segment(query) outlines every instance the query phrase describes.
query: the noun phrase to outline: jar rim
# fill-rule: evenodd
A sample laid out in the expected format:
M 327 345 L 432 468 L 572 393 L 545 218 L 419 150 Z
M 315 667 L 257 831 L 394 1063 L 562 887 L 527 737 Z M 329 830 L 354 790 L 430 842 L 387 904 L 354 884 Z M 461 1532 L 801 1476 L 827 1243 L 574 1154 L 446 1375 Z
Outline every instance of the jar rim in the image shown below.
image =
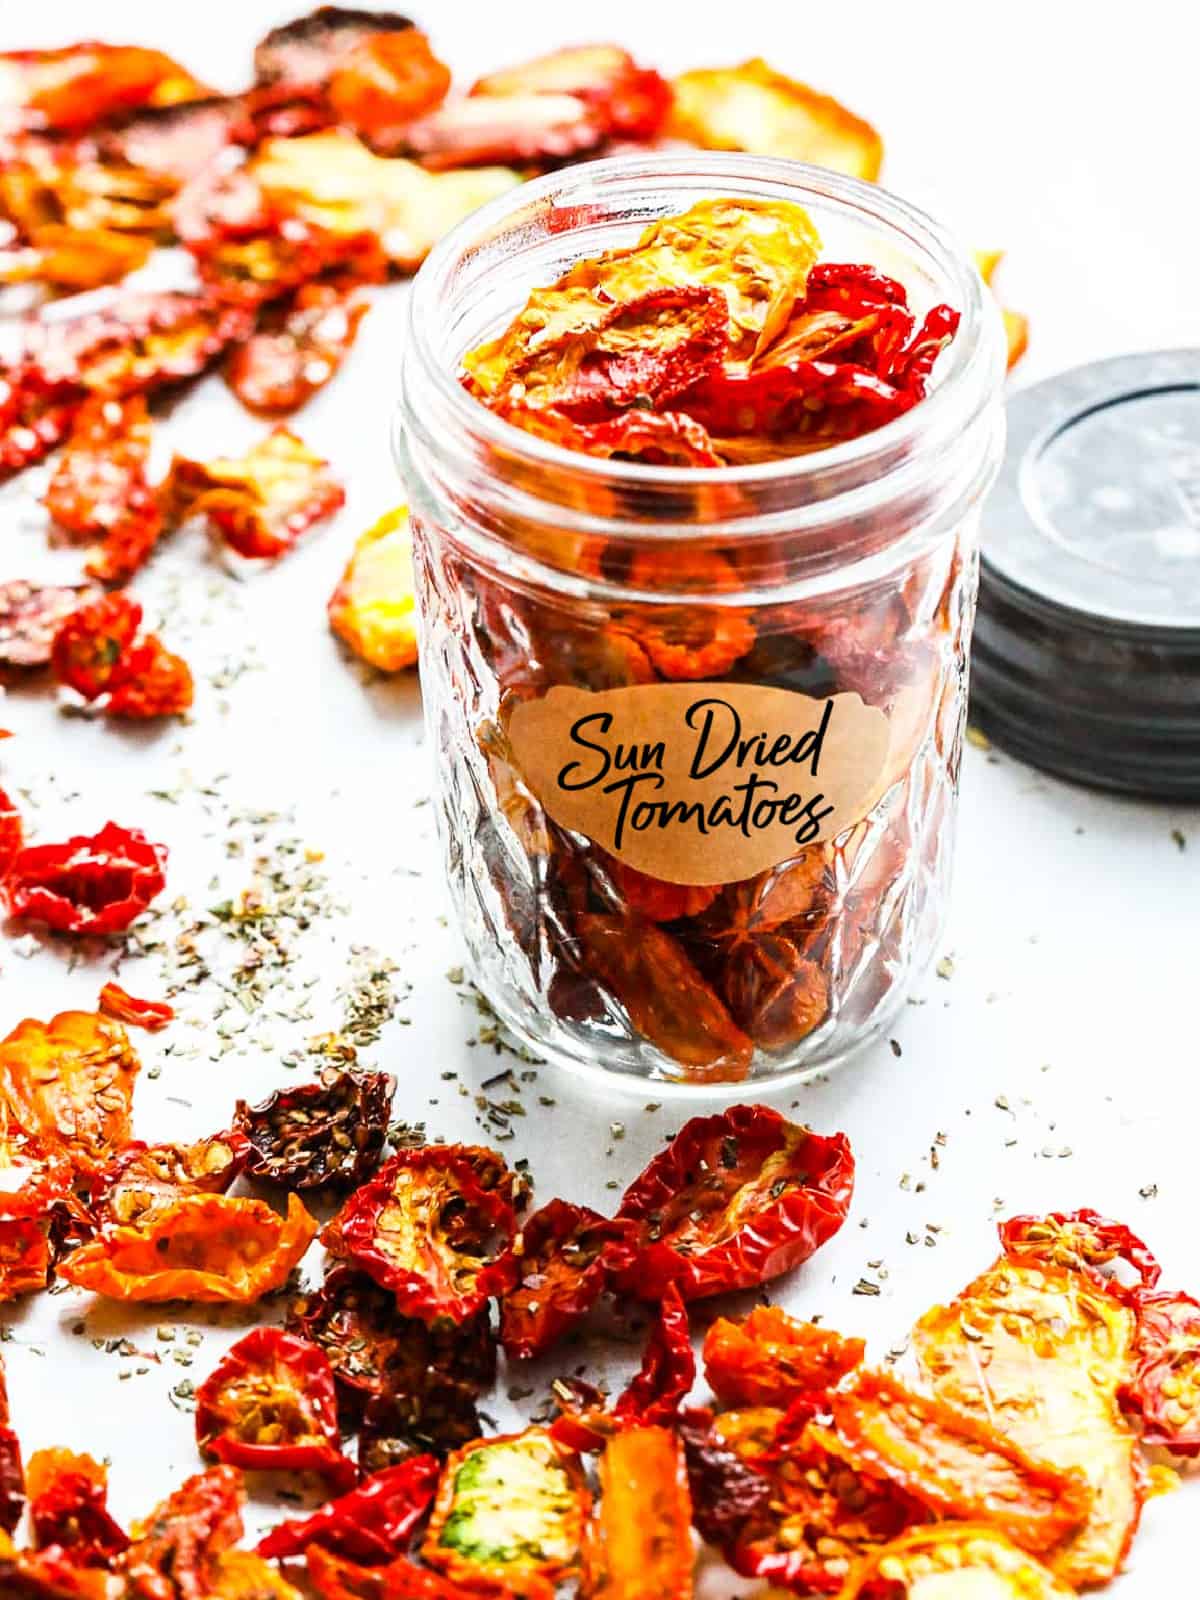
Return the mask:
M 454 438 L 471 438 L 531 468 L 595 483 L 623 483 L 650 493 L 700 489 L 705 486 L 764 490 L 821 479 L 825 491 L 816 498 L 826 504 L 861 483 L 875 461 L 889 478 L 923 435 L 954 432 L 986 402 L 1003 369 L 999 316 L 969 255 L 940 223 L 890 190 L 822 168 L 782 158 L 700 151 L 679 155 L 623 155 L 575 165 L 520 185 L 469 214 L 436 245 L 416 275 L 409 298 L 407 335 L 401 363 L 402 397 L 415 371 L 435 387 L 441 448 L 452 450 Z M 457 261 L 522 213 L 577 206 L 590 195 L 644 192 L 646 186 L 676 186 L 699 197 L 717 195 L 836 203 L 884 231 L 903 236 L 949 280 L 961 317 L 958 333 L 939 360 L 931 391 L 915 406 L 877 429 L 822 449 L 765 462 L 713 467 L 656 464 L 589 456 L 523 430 L 485 406 L 461 384 L 459 374 L 435 349 L 435 333 L 444 321 L 445 296 Z M 392 426 L 397 443 L 404 425 L 403 397 Z

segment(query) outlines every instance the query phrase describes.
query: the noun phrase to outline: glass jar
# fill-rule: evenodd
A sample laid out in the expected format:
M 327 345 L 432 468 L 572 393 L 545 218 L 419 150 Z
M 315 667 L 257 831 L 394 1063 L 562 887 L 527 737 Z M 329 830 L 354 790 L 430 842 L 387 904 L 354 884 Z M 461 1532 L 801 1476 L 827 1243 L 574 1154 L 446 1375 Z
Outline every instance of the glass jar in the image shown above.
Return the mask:
M 504 1022 L 536 1053 L 561 1064 L 699 1086 L 825 1070 L 884 1028 L 936 946 L 947 902 L 976 577 L 979 510 L 1002 453 L 1003 340 L 998 315 L 969 260 L 929 219 L 883 190 L 796 163 L 698 152 L 683 157 L 635 156 L 578 166 L 528 185 L 478 211 L 436 247 L 412 290 L 396 446 L 412 508 L 427 726 L 437 765 L 441 835 L 452 893 L 478 986 Z M 793 201 L 805 206 L 824 239 L 823 260 L 867 262 L 905 283 L 915 315 L 944 300 L 962 315 L 925 400 L 879 430 L 811 454 L 765 463 L 702 469 L 587 457 L 510 426 L 468 395 L 459 380 L 463 356 L 508 323 L 534 286 L 552 283 L 576 260 L 633 243 L 649 222 L 714 197 Z M 761 798 L 795 798 L 788 821 L 843 778 L 852 792 L 812 838 L 808 809 L 780 846 L 780 813 Z M 704 705 L 719 719 L 703 757 L 695 747 Z M 710 786 L 695 809 L 677 787 L 701 775 Z M 828 715 L 836 748 L 812 749 Z M 734 751 L 714 779 L 708 756 Z M 567 796 L 569 766 L 588 794 Z M 578 719 L 590 704 L 615 716 Z

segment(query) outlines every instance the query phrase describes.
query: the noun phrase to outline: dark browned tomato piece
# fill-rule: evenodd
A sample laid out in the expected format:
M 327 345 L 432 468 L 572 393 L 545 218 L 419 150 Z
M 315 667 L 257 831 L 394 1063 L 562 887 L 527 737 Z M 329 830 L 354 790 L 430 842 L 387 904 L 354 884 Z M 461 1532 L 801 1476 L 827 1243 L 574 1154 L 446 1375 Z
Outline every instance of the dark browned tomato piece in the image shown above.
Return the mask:
M 478 1390 L 473 1384 L 435 1370 L 428 1371 L 422 1389 L 413 1392 L 395 1391 L 377 1395 L 368 1402 L 359 1432 L 357 1459 L 362 1472 L 371 1474 L 387 1468 L 412 1455 L 427 1452 L 443 1456 L 480 1436 L 483 1430 L 477 1406 Z
M 248 1140 L 250 1151 L 246 1169 L 249 1175 L 296 1189 L 357 1186 L 369 1178 L 380 1164 L 396 1080 L 385 1073 L 327 1066 L 315 1082 L 276 1092 L 255 1108 L 239 1100 L 234 1125 Z
M 829 989 L 827 977 L 817 962 L 805 959 L 798 944 L 782 933 L 765 933 L 735 943 L 727 959 L 722 979 L 722 992 L 734 1020 L 760 1045 L 768 1049 L 784 1049 L 804 1039 L 820 1025 L 828 1013 Z

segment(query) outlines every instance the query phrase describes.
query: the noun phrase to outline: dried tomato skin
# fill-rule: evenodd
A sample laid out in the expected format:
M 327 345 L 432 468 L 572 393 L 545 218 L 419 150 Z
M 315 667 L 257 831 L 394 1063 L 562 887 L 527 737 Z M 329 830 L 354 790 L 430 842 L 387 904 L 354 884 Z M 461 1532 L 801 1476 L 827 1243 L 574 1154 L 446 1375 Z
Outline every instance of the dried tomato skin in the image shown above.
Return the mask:
M 275 1327 L 257 1327 L 236 1343 L 197 1391 L 195 1420 L 197 1443 L 202 1453 L 245 1470 L 316 1471 L 336 1490 L 354 1484 L 358 1473 L 341 1451 L 333 1373 L 322 1351 L 309 1341 Z M 256 1410 L 265 1412 L 258 1430 L 285 1434 L 284 1442 L 264 1442 L 244 1434 L 256 1426 Z M 288 1427 L 303 1429 L 298 1439 L 288 1441 Z M 238 1390 L 249 1384 L 248 1395 Z
M 515 1249 L 520 1279 L 502 1298 L 500 1309 L 500 1340 L 509 1359 L 529 1359 L 544 1353 L 586 1316 L 611 1282 L 614 1274 L 629 1268 L 636 1254 L 634 1225 L 604 1218 L 589 1208 L 553 1198 L 523 1224 Z
M 366 302 L 332 284 L 301 284 L 277 329 L 273 323 L 259 328 L 252 337 L 234 350 L 226 370 L 227 382 L 248 409 L 267 416 L 285 416 L 299 409 L 310 397 L 333 378 L 356 338 L 358 325 L 368 308 Z
M 268 1559 L 284 1560 L 301 1555 L 313 1544 L 367 1565 L 385 1563 L 407 1550 L 412 1537 L 433 1500 L 441 1464 L 432 1455 L 420 1455 L 365 1480 L 359 1487 L 320 1508 L 307 1519 L 285 1522 L 270 1531 L 256 1546 L 257 1552 Z
M 1200 1457 L 1200 1302 L 1184 1292 L 1145 1288 L 1132 1296 L 1138 1319 L 1133 1352 L 1134 1370 L 1121 1395 L 1122 1404 L 1142 1418 L 1142 1442 L 1147 1446 L 1160 1446 L 1175 1455 L 1189 1459 Z
M 1068 1213 L 1055 1212 L 1042 1215 L 1017 1215 L 1003 1220 L 998 1227 L 1003 1252 L 1013 1260 L 1044 1260 L 1082 1271 L 1118 1297 L 1127 1299 L 1139 1292 L 1154 1289 L 1161 1277 L 1161 1267 L 1145 1243 L 1125 1225 L 1105 1218 L 1087 1207 Z M 1137 1282 L 1130 1287 L 1100 1269 L 1111 1262 L 1123 1262 L 1137 1274 Z
M 302 1190 L 326 1187 L 357 1187 L 377 1170 L 384 1146 L 395 1083 L 389 1074 L 331 1067 L 324 1070 L 319 1081 L 293 1089 L 279 1090 L 255 1108 L 238 1100 L 233 1125 L 248 1140 L 249 1156 L 246 1171 L 252 1177 Z
M 786 1406 L 803 1394 L 829 1390 L 864 1359 L 866 1345 L 861 1339 L 847 1338 L 817 1325 L 795 1319 L 775 1306 L 757 1307 L 740 1323 L 721 1318 L 711 1325 L 704 1339 L 703 1358 L 706 1379 L 721 1403 L 727 1407 Z
M 627 1190 L 616 1215 L 636 1221 L 642 1229 L 641 1254 L 619 1286 L 642 1299 L 658 1300 L 668 1282 L 677 1284 L 686 1300 L 759 1285 L 803 1262 L 843 1225 L 853 1190 L 854 1160 L 845 1135 L 820 1136 L 793 1124 L 769 1107 L 742 1105 L 715 1116 L 691 1119 Z M 720 1231 L 737 1193 L 760 1177 L 765 1163 L 779 1157 L 769 1195 L 724 1238 Z M 689 1249 L 682 1251 L 672 1242 L 683 1234 Z M 689 1213 L 701 1211 L 700 1221 L 689 1224 Z M 695 1243 L 686 1240 L 687 1228 L 694 1227 Z
M 129 1594 L 140 1600 L 211 1600 L 215 1564 L 222 1553 L 236 1545 L 242 1534 L 241 1504 L 243 1496 L 241 1475 L 233 1467 L 217 1466 L 191 1477 L 161 1503 L 142 1525 L 142 1532 L 115 1561 L 112 1569 L 125 1581 Z
M 128 1548 L 131 1539 L 107 1509 L 107 1471 L 88 1456 L 77 1456 L 68 1451 L 42 1450 L 31 1458 L 28 1471 L 31 1526 L 35 1548 L 58 1547 L 73 1566 L 107 1568 L 112 1559 Z
M 193 1193 L 224 1194 L 244 1169 L 247 1151 L 243 1140 L 231 1132 L 208 1137 L 188 1146 L 164 1144 L 150 1146 L 135 1140 L 126 1144 L 112 1162 L 89 1182 L 87 1199 L 89 1212 L 96 1227 L 128 1225 L 159 1207 L 169 1205 L 178 1195 Z
M 115 982 L 110 981 L 103 985 L 99 999 L 99 1009 L 101 1013 L 125 1024 L 142 1028 L 151 1032 L 160 1031 L 174 1019 L 174 1008 L 166 1002 L 158 1002 L 134 997 Z
M 102 597 L 73 611 L 65 620 L 54 637 L 51 649 L 51 665 L 57 681 L 73 689 L 86 699 L 93 700 L 120 684 L 127 668 L 128 654 L 140 627 L 143 614 L 141 604 L 122 590 Z
M 64 622 L 74 611 L 98 598 L 99 591 L 92 585 L 60 586 L 35 584 L 22 580 L 0 583 L 0 669 L 35 670 L 49 664 L 54 637 Z
M 11 916 L 44 924 L 58 932 L 74 934 L 110 934 L 125 931 L 165 886 L 166 846 L 151 844 L 139 830 L 124 829 L 110 822 L 94 836 L 76 836 L 60 845 L 28 846 L 19 852 L 12 864 L 4 887 Z

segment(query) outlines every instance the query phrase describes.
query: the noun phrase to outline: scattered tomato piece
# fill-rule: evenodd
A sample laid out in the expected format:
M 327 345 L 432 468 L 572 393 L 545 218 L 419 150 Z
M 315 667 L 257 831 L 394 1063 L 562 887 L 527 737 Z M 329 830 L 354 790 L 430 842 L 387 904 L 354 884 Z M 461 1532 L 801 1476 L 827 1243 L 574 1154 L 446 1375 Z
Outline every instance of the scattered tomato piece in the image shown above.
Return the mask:
M 352 556 L 327 606 L 331 630 L 360 657 L 381 671 L 396 672 L 417 663 L 416 610 L 412 539 L 407 508 L 402 507 L 386 514 L 358 537 Z

